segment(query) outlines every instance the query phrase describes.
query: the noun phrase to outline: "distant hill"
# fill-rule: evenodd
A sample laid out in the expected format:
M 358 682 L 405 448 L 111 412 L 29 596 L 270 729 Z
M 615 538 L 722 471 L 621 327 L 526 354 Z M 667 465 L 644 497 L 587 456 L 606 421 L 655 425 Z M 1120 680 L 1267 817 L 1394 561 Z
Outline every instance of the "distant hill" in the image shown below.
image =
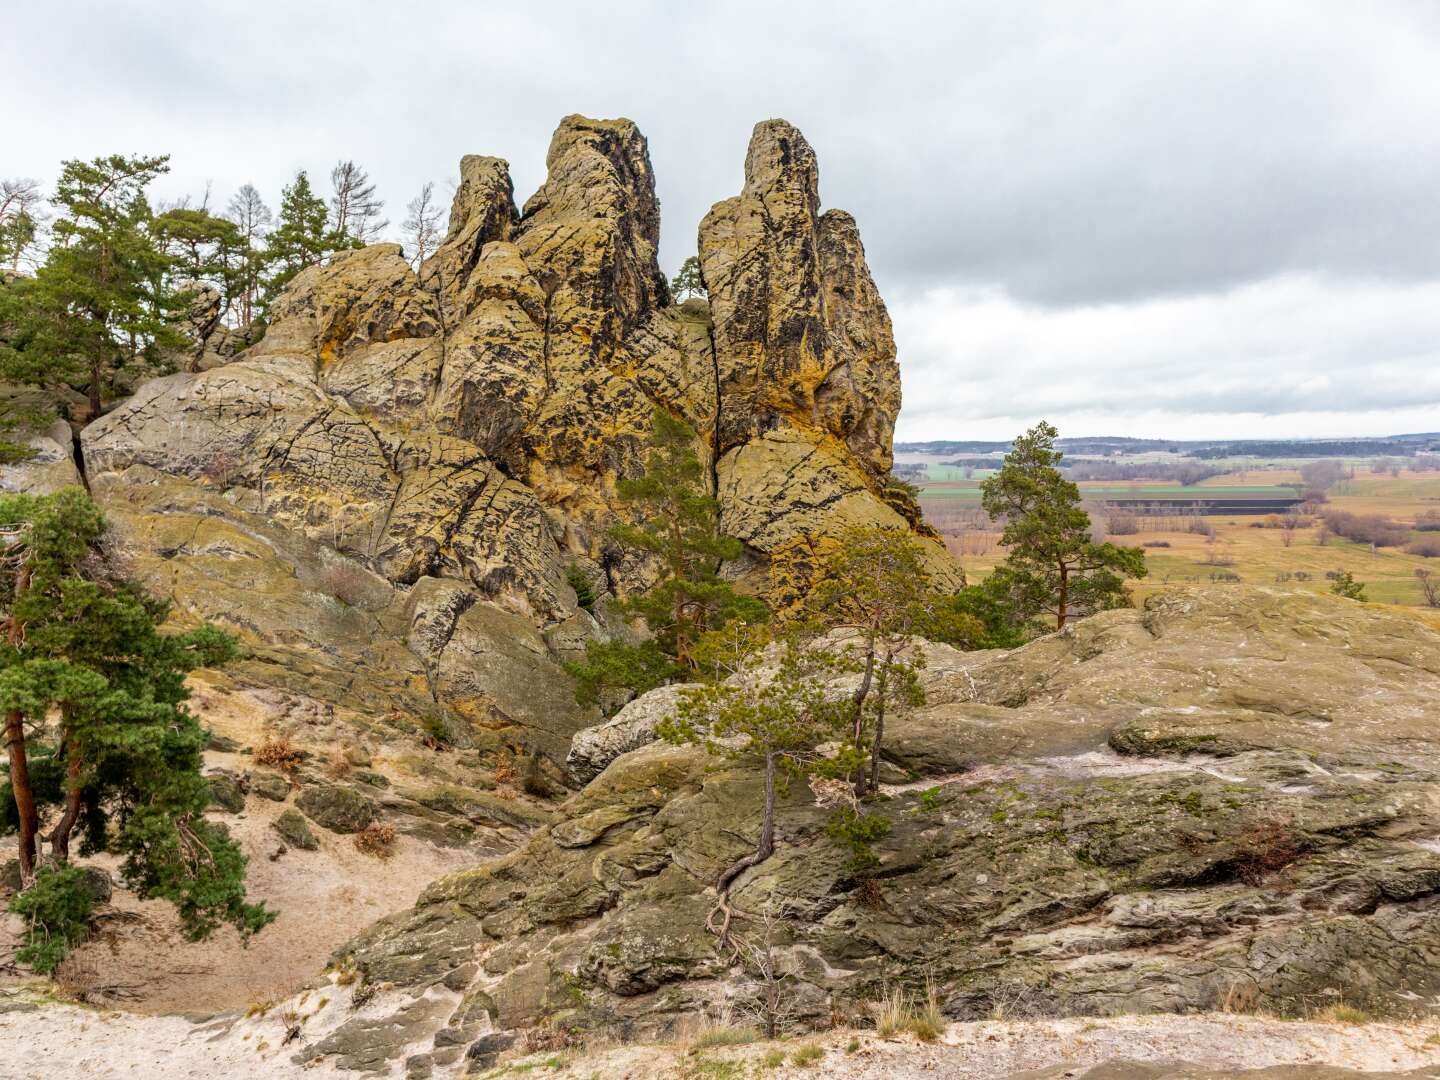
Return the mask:
M 1406 457 L 1425 452 L 1440 451 L 1440 431 L 1369 438 L 1289 440 L 1244 439 L 1236 440 L 1165 440 L 1106 436 L 1061 438 L 1055 442 L 1059 449 L 1071 456 L 1109 456 L 1121 454 L 1164 452 L 1201 459 L 1237 457 Z M 1009 451 L 1011 442 L 978 440 L 939 441 L 895 443 L 896 454 L 959 455 L 997 454 Z

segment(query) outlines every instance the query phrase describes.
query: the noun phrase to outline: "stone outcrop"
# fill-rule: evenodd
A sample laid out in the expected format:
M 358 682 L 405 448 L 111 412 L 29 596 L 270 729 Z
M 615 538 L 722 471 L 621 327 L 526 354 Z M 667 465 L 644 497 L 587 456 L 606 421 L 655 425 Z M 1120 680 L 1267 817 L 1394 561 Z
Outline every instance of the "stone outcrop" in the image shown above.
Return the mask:
M 174 579 L 184 615 L 244 622 L 253 643 L 315 657 L 333 671 L 337 655 L 380 648 L 395 661 L 347 682 L 346 695 L 380 699 L 397 683 L 423 685 L 435 704 L 473 722 L 531 725 L 561 748 L 579 719 L 556 661 L 577 654 L 586 641 L 629 631 L 605 616 L 605 597 L 645 586 L 653 568 L 609 539 L 608 528 L 631 512 L 616 496 L 617 481 L 639 472 L 656 407 L 688 421 L 722 509 L 722 526 L 747 545 L 731 575 L 782 606 L 804 591 L 816 552 L 848 524 L 916 528 L 919 519 L 887 501 L 891 435 L 900 395 L 893 337 L 851 217 L 820 209 L 815 155 L 798 131 L 778 120 L 755 127 L 742 194 L 715 207 L 698 235 L 710 299 L 674 304 L 657 261 L 660 215 L 646 141 L 632 122 L 568 116 L 554 133 L 543 186 L 517 210 L 507 164 L 495 157 L 465 156 L 445 240 L 416 273 L 395 244 L 344 252 L 302 272 L 271 305 L 264 338 L 226 363 L 209 348 L 196 370 L 153 379 L 80 433 L 86 477 L 148 577 Z M 293 584 L 348 576 L 372 613 L 363 635 L 313 636 L 320 616 Z M 598 617 L 580 609 L 565 574 L 572 563 L 599 585 Z M 274 608 L 257 613 L 248 599 L 214 603 L 238 579 L 249 594 L 277 597 Z M 961 576 L 937 542 L 924 545 L 942 586 Z M 197 342 L 215 341 L 203 297 L 196 297 Z M 57 443 L 54 476 L 23 473 L 50 487 L 70 467 Z M 329 694 L 330 674 L 310 684 Z
M 909 527 L 883 499 L 900 384 L 889 320 L 869 273 L 853 219 L 839 211 L 820 212 L 815 155 L 798 131 L 779 120 L 757 125 L 747 159 L 744 193 L 715 207 L 699 230 L 709 301 L 673 306 L 657 261 L 660 219 L 646 141 L 631 122 L 563 119 L 549 148 L 547 180 L 518 212 L 504 161 L 466 156 L 446 238 L 416 275 L 393 244 L 346 252 L 301 273 L 272 306 L 270 327 L 260 343 L 223 368 L 154 381 L 84 433 L 85 451 L 97 475 L 135 465 L 252 492 L 272 519 L 320 537 L 404 587 L 425 576 L 467 579 L 485 595 L 509 594 L 546 626 L 574 615 L 557 570 L 564 558 L 617 559 L 604 530 L 622 515 L 614 483 L 639 469 L 652 409 L 662 407 L 690 422 L 714 471 L 726 521 L 762 568 L 769 554 L 859 521 Z M 956 575 L 936 544 L 934 566 L 947 581 Z
M 894 780 L 878 807 L 893 823 L 868 884 L 862 884 L 809 792 L 795 784 L 781 804 L 776 855 L 738 878 L 731 897 L 738 910 L 779 914 L 773 941 L 799 1013 L 819 1020 L 858 1007 L 890 985 L 934 982 L 947 1014 L 957 1018 L 1215 1010 L 1261 1010 L 1295 1015 L 1342 1003 L 1383 1015 L 1423 1014 L 1440 989 L 1440 809 L 1434 795 L 1440 760 L 1432 707 L 1440 688 L 1440 635 L 1417 619 L 1330 597 L 1239 587 L 1166 591 L 1140 609 L 1105 612 L 1013 652 L 967 653 L 927 645 L 927 706 L 891 720 L 887 751 Z M 463 995 L 455 1013 L 476 1031 L 546 1024 L 657 1034 L 694 1009 L 742 1005 L 759 991 L 750 972 L 703 931 L 717 873 L 755 843 L 761 795 L 757 771 L 709 760 L 700 749 L 655 743 L 619 755 L 517 853 L 434 883 L 413 911 L 382 921 L 343 951 L 371 979 L 422 991 L 440 980 Z M 608 742 L 605 728 L 576 737 L 577 747 Z

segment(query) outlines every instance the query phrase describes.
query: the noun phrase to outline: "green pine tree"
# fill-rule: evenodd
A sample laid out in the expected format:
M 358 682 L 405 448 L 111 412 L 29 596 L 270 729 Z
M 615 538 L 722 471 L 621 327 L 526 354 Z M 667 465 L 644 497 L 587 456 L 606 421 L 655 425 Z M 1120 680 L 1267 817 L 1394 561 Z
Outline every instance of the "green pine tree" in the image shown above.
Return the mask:
M 1001 468 L 982 483 L 982 506 L 992 519 L 1005 522 L 1001 542 L 1009 552 L 1002 566 L 1021 618 L 1029 619 L 1044 613 L 1054 617 L 1056 628 L 1063 628 L 1070 619 L 1128 603 L 1124 580 L 1146 576 L 1144 550 L 1092 542 L 1090 516 L 1081 508 L 1078 485 L 1064 479 L 1057 467 L 1063 455 L 1055 449 L 1056 429 L 1043 421 L 1015 441 Z
M 338 241 L 328 227 L 328 208 L 324 199 L 314 192 L 306 172 L 301 169 L 292 184 L 283 188 L 277 226 L 267 235 L 266 256 L 269 272 L 266 278 L 263 304 L 266 308 L 291 280 L 303 270 L 323 261 L 326 255 L 344 245 L 344 240 Z
M 42 385 L 64 382 L 85 386 L 92 418 L 100 413 L 105 396 L 113 391 L 115 376 L 129 365 L 161 362 L 165 350 L 180 346 L 184 340 L 175 325 L 181 305 L 168 285 L 171 261 L 160 246 L 144 191 L 152 180 L 168 170 L 167 157 L 133 158 L 114 155 L 89 162 L 67 161 L 63 165 L 55 201 L 61 212 L 53 227 L 54 243 L 34 280 L 18 290 L 9 290 L 0 321 L 9 326 L 9 347 L 0 358 L 0 375 L 11 381 Z
M 708 291 L 703 279 L 701 264 L 697 255 L 691 255 L 683 263 L 670 283 L 670 289 L 677 303 L 690 296 L 707 297 Z
M 596 701 L 602 689 L 625 688 L 639 693 L 696 669 L 691 650 L 702 635 L 736 620 L 762 622 L 768 614 L 763 602 L 740 594 L 718 574 L 723 561 L 739 557 L 744 545 L 719 531 L 719 504 L 705 489 L 703 468 L 695 450 L 696 434 L 689 425 L 657 407 L 653 413 L 650 446 L 642 476 L 619 481 L 618 494 L 634 511 L 641 524 L 615 526 L 609 535 L 621 545 L 647 554 L 659 568 L 660 579 L 650 590 L 616 605 L 621 612 L 644 619 L 653 640 L 637 647 L 618 642 L 588 644 L 586 660 L 566 667 L 577 680 L 577 695 L 584 704 Z
M 862 677 L 851 695 L 849 742 L 860 763 L 852 776 L 857 797 L 878 790 L 880 757 L 887 713 L 896 707 L 923 704 L 924 697 L 918 678 L 925 656 L 913 647 L 918 636 L 966 645 L 984 632 L 974 618 L 955 609 L 948 596 L 934 588 L 920 541 L 905 530 L 876 527 L 854 527 L 840 535 L 838 545 L 825 558 L 817 584 L 806 603 L 822 626 L 850 630 Z
M 0 585 L 0 710 L 4 715 L 8 762 L 0 826 L 16 831 L 22 882 L 40 886 L 37 896 L 22 895 L 15 908 L 32 921 L 25 959 L 48 970 L 65 954 L 52 942 L 73 940 L 78 910 L 73 892 L 79 879 L 68 873 L 72 838 L 78 833 L 83 851 L 111 850 L 123 856 L 122 875 L 140 897 L 164 898 L 176 906 L 186 936 L 200 939 L 225 922 L 248 936 L 274 918 L 262 905 L 245 902 L 245 856 L 223 827 L 204 818 L 210 791 L 200 771 L 206 735 L 186 706 L 185 674 L 197 667 L 221 663 L 234 655 L 234 640 L 211 625 L 177 635 L 160 633 L 169 605 L 114 574 L 99 543 L 106 522 L 84 491 L 72 487 L 49 497 L 13 496 L 0 499 L 0 533 L 7 539 Z M 40 863 L 40 843 L 49 843 L 48 861 Z

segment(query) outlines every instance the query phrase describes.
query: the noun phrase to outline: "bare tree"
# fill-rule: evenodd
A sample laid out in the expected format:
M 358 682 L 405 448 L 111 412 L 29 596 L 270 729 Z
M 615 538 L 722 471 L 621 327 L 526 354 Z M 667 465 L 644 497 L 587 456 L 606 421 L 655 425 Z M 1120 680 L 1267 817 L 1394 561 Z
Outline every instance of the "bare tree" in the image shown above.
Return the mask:
M 767 1040 L 775 1040 L 796 1018 L 799 1009 L 792 978 L 784 963 L 784 955 L 776 948 L 776 938 L 784 932 L 776 913 L 773 894 L 765 906 L 752 920 L 759 925 L 753 935 L 734 935 L 735 956 L 755 981 L 754 997 L 739 1003 L 740 1010 L 761 1027 Z
M 336 163 L 331 173 L 333 192 L 330 202 L 330 227 L 335 236 L 363 245 L 375 242 L 390 222 L 380 217 L 384 202 L 376 196 L 376 189 L 365 170 L 354 162 L 349 160 Z
M 434 182 L 426 182 L 418 195 L 407 204 L 407 216 L 402 223 L 402 244 L 411 254 L 411 261 L 417 272 L 423 263 L 437 248 L 443 235 L 443 210 L 434 197 Z
M 0 179 L 0 261 L 13 271 L 18 271 L 23 260 L 28 261 L 30 254 L 37 248 L 45 216 L 43 209 L 44 197 L 37 182 L 32 179 Z
M 252 322 L 260 294 L 264 269 L 261 242 L 274 221 L 274 215 L 253 185 L 245 183 L 228 203 L 226 215 L 238 228 L 244 244 L 244 263 L 239 295 L 241 320 L 246 326 Z
M 1437 579 L 1433 572 L 1425 568 L 1416 568 L 1414 573 L 1419 583 L 1426 606 L 1433 608 L 1440 608 L 1440 579 Z
M 1281 535 L 1282 545 L 1287 548 L 1292 546 L 1294 539 L 1295 532 L 1306 525 L 1305 519 L 1297 513 L 1289 512 L 1281 517 Z

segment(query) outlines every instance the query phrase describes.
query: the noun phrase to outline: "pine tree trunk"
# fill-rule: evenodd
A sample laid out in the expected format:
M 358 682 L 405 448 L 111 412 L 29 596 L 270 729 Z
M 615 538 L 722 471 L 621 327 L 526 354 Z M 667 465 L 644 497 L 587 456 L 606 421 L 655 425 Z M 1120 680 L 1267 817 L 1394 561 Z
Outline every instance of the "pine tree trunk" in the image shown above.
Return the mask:
M 88 401 L 90 414 L 88 420 L 92 422 L 100 417 L 102 403 L 101 398 L 101 370 L 98 362 L 93 362 L 91 366 L 90 377 L 88 388 Z
M 878 791 L 879 760 L 883 739 L 886 701 L 888 694 L 888 674 L 886 668 L 882 668 L 878 690 L 876 724 L 871 748 L 868 792 Z
M 755 851 L 737 861 L 720 876 L 716 885 L 717 892 L 724 895 L 736 878 L 745 871 L 761 863 L 770 857 L 774 851 L 776 784 L 776 752 L 769 752 L 765 758 L 764 804 L 760 837 Z
M 1068 575 L 1068 567 L 1062 562 L 1059 569 L 1060 577 L 1060 583 L 1057 610 L 1057 629 L 1063 629 L 1067 621 L 1068 595 L 1069 590 Z
M 29 777 L 23 711 L 16 709 L 7 713 L 5 724 L 5 739 L 10 769 L 10 778 L 18 819 L 18 854 L 22 885 L 27 887 L 33 878 L 36 852 L 36 834 L 38 830 L 38 814 Z M 24 628 L 12 615 L 7 626 L 7 639 L 12 648 L 20 649 L 24 640 Z M 17 601 L 29 587 L 31 571 L 28 565 L 21 567 L 17 575 L 15 592 Z
M 49 835 L 53 858 L 62 865 L 68 863 L 70 836 L 81 811 L 82 786 L 80 782 L 81 764 L 78 757 L 67 754 L 66 785 L 64 809 L 61 817 Z
M 18 855 L 22 886 L 27 886 L 33 878 L 36 852 L 36 834 L 38 830 L 38 815 L 29 778 L 24 729 L 24 714 L 19 710 L 12 710 L 6 716 L 5 737 L 10 769 L 11 784 L 18 817 Z

